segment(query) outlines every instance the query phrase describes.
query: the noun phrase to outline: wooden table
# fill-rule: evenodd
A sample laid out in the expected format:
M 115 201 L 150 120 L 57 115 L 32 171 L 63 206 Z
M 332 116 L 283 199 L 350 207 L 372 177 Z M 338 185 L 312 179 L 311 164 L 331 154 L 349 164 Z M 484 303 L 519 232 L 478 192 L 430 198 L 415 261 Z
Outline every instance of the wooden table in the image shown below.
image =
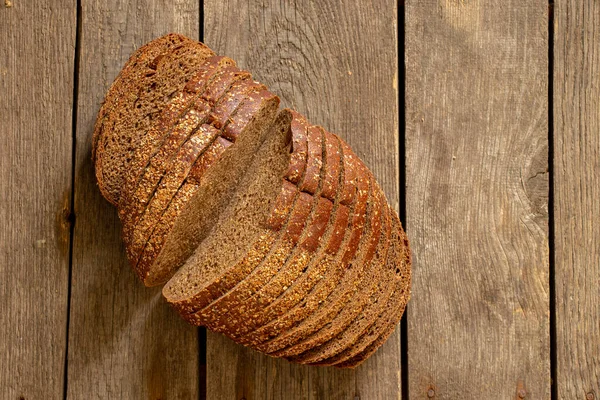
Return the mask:
M 553 7 L 542 1 L 409 0 L 398 6 L 393 0 L 338 1 L 139 0 L 4 0 L 0 14 L 0 399 L 10 399 L 294 399 L 600 399 L 600 1 L 558 0 Z M 90 156 L 92 126 L 104 94 L 133 49 L 170 30 L 201 39 L 219 53 L 231 56 L 282 97 L 283 103 L 307 115 L 313 121 L 341 134 L 375 172 L 393 206 L 397 207 L 411 239 L 414 256 L 413 296 L 403 323 L 381 350 L 356 371 L 302 367 L 262 356 L 183 323 L 160 297 L 160 289 L 144 289 L 128 267 L 120 240 L 117 213 L 101 197 L 94 181 Z

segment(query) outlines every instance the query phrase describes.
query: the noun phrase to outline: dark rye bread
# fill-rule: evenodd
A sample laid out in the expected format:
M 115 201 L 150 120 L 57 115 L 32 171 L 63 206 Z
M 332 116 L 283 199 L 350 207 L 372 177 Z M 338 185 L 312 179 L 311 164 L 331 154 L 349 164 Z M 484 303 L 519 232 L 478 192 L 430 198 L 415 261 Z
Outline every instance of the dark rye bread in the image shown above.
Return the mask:
M 210 236 L 200 244 L 192 256 L 163 288 L 163 293 L 167 300 L 172 304 L 195 298 L 197 294 L 227 273 L 227 266 L 235 265 L 234 262 L 246 254 L 254 242 L 255 237 L 268 232 L 265 226 L 281 190 L 282 181 L 289 162 L 291 138 L 289 127 L 291 115 L 284 110 L 278 116 L 269 134 L 247 167 L 246 172 L 240 181 L 231 201 L 219 217 Z
M 366 225 L 359 246 L 358 250 L 352 259 L 345 260 L 343 255 L 341 264 L 345 271 L 342 280 L 335 282 L 335 288 L 328 297 L 320 295 L 320 288 L 327 285 L 328 276 L 304 298 L 307 303 L 317 303 L 318 305 L 311 314 L 302 319 L 298 319 L 298 313 L 293 309 L 285 315 L 277 320 L 278 323 L 287 325 L 288 329 L 264 343 L 259 344 L 256 348 L 269 354 L 297 343 L 315 332 L 334 318 L 352 295 L 356 286 L 362 281 L 362 277 L 368 273 L 372 258 L 380 238 L 381 224 L 380 201 L 371 182 L 370 196 L 367 210 L 365 214 Z
M 236 81 L 246 79 L 250 75 L 231 66 L 224 69 L 231 72 L 225 83 L 217 78 L 206 86 L 206 91 L 192 100 L 187 112 L 173 130 L 162 139 L 162 145 L 152 156 L 141 176 L 131 202 L 125 203 L 120 212 L 123 228 L 123 238 L 127 246 L 129 260 L 135 265 L 142 249 L 154 229 L 155 225 L 175 194 L 177 190 L 165 193 L 165 179 L 169 178 L 173 182 L 174 171 L 169 170 L 176 158 L 176 153 L 181 153 L 192 132 L 197 139 L 195 143 L 197 156 L 190 168 L 180 171 L 178 188 L 191 173 L 197 181 L 218 158 L 211 152 L 207 160 L 203 155 L 217 142 L 216 147 L 220 147 L 222 141 L 216 142 L 231 116 L 222 112 L 218 114 L 226 120 L 215 119 L 213 110 L 227 109 L 234 114 L 238 109 L 230 110 L 229 103 L 220 102 L 225 90 Z M 247 97 L 240 92 L 237 96 L 247 101 L 260 100 Z M 193 118 L 195 126 L 189 125 L 185 123 L 188 118 Z M 216 93 L 214 89 L 216 83 L 223 87 Z M 203 169 L 194 168 L 197 162 Z M 271 97 L 270 92 L 264 92 L 266 96 Z M 188 95 L 193 92 L 184 90 Z M 215 107 L 211 108 L 211 104 L 216 103 Z M 261 87 L 253 85 L 247 85 L 251 87 Z M 230 146 L 224 146 L 223 150 Z M 123 194 L 122 199 L 127 197 Z
M 311 225 L 306 231 L 304 237 L 296 247 L 280 271 L 275 275 L 248 300 L 239 307 L 242 312 L 249 317 L 245 318 L 242 325 L 243 329 L 238 329 L 232 337 L 242 343 L 245 342 L 245 334 L 265 324 L 277 316 L 272 313 L 275 308 L 284 312 L 299 302 L 310 289 L 319 276 L 325 273 L 325 264 L 316 266 L 317 262 L 325 254 L 335 255 L 344 237 L 348 221 L 349 212 L 348 207 L 339 203 L 341 196 L 334 196 L 333 203 L 325 198 L 319 199 L 319 204 L 314 211 L 314 216 Z M 325 146 L 326 161 L 324 165 L 325 171 L 322 184 L 324 189 L 329 179 L 335 179 L 329 186 L 337 193 L 342 193 L 337 188 L 344 183 L 340 142 L 332 135 L 323 135 Z M 336 175 L 330 174 L 331 170 L 335 171 Z M 327 215 L 331 216 L 326 220 Z
M 143 249 L 138 261 L 137 270 L 145 272 L 143 280 L 146 285 L 152 286 L 163 283 L 180 267 L 212 228 L 218 217 L 229 201 L 237 182 L 251 161 L 254 154 L 267 135 L 279 105 L 279 98 L 268 91 L 250 92 L 222 128 L 223 132 L 227 130 L 234 133 L 236 141 L 225 150 L 211 167 L 204 171 L 197 190 L 194 188 L 194 195 L 184 194 L 190 198 L 190 202 L 176 210 L 181 215 L 176 218 L 160 218 Z M 183 251 L 172 244 L 181 245 L 185 240 L 193 245 Z M 214 190 L 220 184 L 223 191 Z M 167 193 L 179 193 L 176 191 Z
M 403 230 L 397 215 L 390 210 L 394 218 L 395 228 L 397 235 L 395 243 L 396 247 L 395 255 L 391 256 L 388 270 L 395 278 L 395 289 L 394 294 L 388 303 L 383 309 L 376 322 L 344 351 L 335 356 L 314 365 L 334 365 L 340 368 L 354 368 L 358 366 L 379 348 L 395 330 L 403 314 L 410 296 L 411 274 L 410 270 L 411 262 L 411 255 L 407 237 Z
M 324 251 L 308 267 L 305 276 L 293 285 L 279 298 L 266 308 L 262 314 L 265 324 L 261 327 L 236 340 L 246 344 L 255 345 L 267 341 L 281 332 L 293 326 L 295 321 L 300 321 L 310 315 L 338 282 L 333 276 L 339 277 L 342 273 L 346 262 L 353 258 L 358 249 L 360 242 L 356 240 L 365 232 L 365 217 L 369 195 L 369 180 L 359 173 L 360 165 L 357 158 L 347 150 L 342 154 L 343 168 L 343 185 L 339 187 L 342 204 L 338 210 L 338 214 L 341 218 L 336 220 L 333 224 L 339 228 L 341 224 L 345 224 L 344 232 L 340 239 L 330 241 Z M 310 301 L 307 296 L 306 292 L 311 292 Z M 345 215 L 349 205 L 349 212 Z
M 246 254 L 232 266 L 225 269 L 224 274 L 197 292 L 195 296 L 171 303 L 188 322 L 198 325 L 203 324 L 203 315 L 201 311 L 212 301 L 222 296 L 235 286 L 256 268 L 260 264 L 276 242 L 286 230 L 291 235 L 299 236 L 305 219 L 310 209 L 311 197 L 308 193 L 300 193 L 296 186 L 287 180 L 289 176 L 289 170 L 282 182 L 282 186 L 274 207 L 264 228 L 269 228 L 259 234 L 250 251 Z M 290 126 L 292 138 L 299 136 L 306 138 L 307 127 L 303 121 L 297 119 L 294 112 L 289 114 L 293 116 Z M 303 161 L 298 165 L 304 172 L 308 154 L 304 151 L 302 155 Z M 301 150 L 292 141 L 291 159 Z M 297 208 L 295 206 L 297 202 L 303 205 Z M 305 179 L 303 171 L 301 180 Z
M 203 122 L 213 106 L 198 96 L 204 93 L 207 87 L 221 68 L 235 63 L 226 57 L 214 56 L 208 58 L 185 86 L 183 90 L 175 95 L 162 111 L 160 117 L 154 120 L 148 130 L 140 139 L 140 144 L 134 153 L 128 169 L 124 172 L 123 185 L 119 202 L 119 216 L 124 227 L 123 238 L 127 244 L 130 232 L 126 230 L 134 227 L 138 219 L 154 192 L 154 188 L 149 185 L 140 185 L 151 162 L 162 148 L 166 140 L 171 136 L 172 130 L 185 115 L 195 114 Z M 146 193 L 142 192 L 146 188 Z
M 390 210 L 392 218 L 392 233 L 394 245 L 389 253 L 385 271 L 387 276 L 384 280 L 394 287 L 394 292 L 387 302 L 378 306 L 380 313 L 374 323 L 369 326 L 357 335 L 353 332 L 355 327 L 350 327 L 346 332 L 355 335 L 346 341 L 348 347 L 342 349 L 334 356 L 313 364 L 314 365 L 335 365 L 339 367 L 354 367 L 380 347 L 394 330 L 400 320 L 406 304 L 410 295 L 410 272 L 411 258 L 407 239 L 396 213 Z M 356 326 L 360 326 L 360 321 L 356 321 Z
M 379 314 L 379 307 L 376 307 L 376 301 L 381 297 L 387 300 L 393 291 L 393 286 L 383 279 L 383 268 L 386 262 L 390 243 L 391 222 L 387 206 L 382 205 L 382 223 L 381 238 L 370 268 L 369 274 L 365 276 L 357 291 L 336 317 L 316 332 L 303 340 L 294 345 L 271 354 L 280 357 L 284 357 L 299 363 L 309 363 L 319 361 L 333 355 L 338 348 L 344 349 L 346 346 L 338 335 L 345 336 L 349 325 L 356 325 L 356 321 L 361 321 L 362 326 L 369 326 Z
M 223 134 L 234 135 L 238 139 L 219 158 L 218 162 L 206 171 L 199 185 L 199 189 L 181 211 L 181 215 L 173 221 L 167 221 L 168 235 L 161 233 L 154 233 L 143 252 L 139 262 L 151 264 L 154 271 L 174 271 L 185 262 L 214 226 L 218 218 L 229 202 L 238 184 L 239 180 L 244 174 L 257 149 L 268 133 L 279 108 L 279 98 L 270 92 L 264 91 L 248 95 L 248 101 L 243 102 L 223 130 Z
M 245 333 L 264 323 L 262 312 L 272 301 L 280 297 L 303 271 L 307 268 L 307 264 L 321 251 L 321 247 L 329 242 L 337 209 L 331 201 L 322 197 L 318 198 L 321 190 L 327 180 L 327 172 L 331 167 L 336 171 L 340 170 L 340 162 L 339 148 L 332 145 L 327 144 L 321 128 L 312 126 L 308 131 L 320 132 L 324 159 L 320 177 L 321 181 L 315 195 L 317 198 L 300 237 L 291 251 L 283 250 L 280 254 L 287 254 L 287 260 L 280 264 L 278 257 L 272 257 L 277 263 L 270 263 L 269 258 L 247 278 L 233 290 L 210 306 L 211 317 L 217 324 L 218 329 L 225 329 L 232 338 Z M 336 189 L 339 183 L 339 176 L 335 176 L 336 181 L 330 185 Z
M 290 256 L 298 243 L 303 243 L 308 234 L 319 235 L 328 222 L 332 207 L 331 201 L 320 198 L 320 190 L 325 176 L 326 160 L 324 138 L 321 131 L 316 127 L 310 126 L 308 130 L 308 153 L 306 173 L 299 185 L 300 189 L 313 186 L 313 182 L 317 182 L 316 189 L 313 196 L 303 191 L 300 196 L 302 200 L 296 203 L 291 213 L 290 222 L 288 226 L 266 257 L 246 278 L 227 293 L 204 308 L 200 313 L 202 321 L 206 321 L 205 325 L 216 331 L 227 331 L 229 335 L 234 337 L 237 331 L 251 326 L 250 320 L 251 315 L 246 312 L 246 307 L 253 305 L 252 298 L 264 285 L 286 265 L 286 261 Z M 303 259 L 309 258 L 308 253 Z
M 223 128 L 228 125 L 230 117 L 239 109 L 231 106 L 231 102 L 224 102 L 216 105 L 210 112 L 208 118 L 213 126 L 204 125 L 201 127 L 207 134 L 202 145 L 206 145 L 201 154 L 196 160 L 185 179 L 198 184 L 206 172 L 233 143 L 219 136 L 223 132 Z M 150 213 L 139 203 L 138 208 L 126 207 L 125 217 L 129 216 L 129 220 L 122 218 L 123 224 L 123 238 L 126 243 L 135 243 L 127 248 L 133 253 L 130 259 L 135 263 L 140 250 L 140 245 L 145 245 L 149 234 L 155 226 L 151 223 L 160 219 L 160 213 Z M 254 82 L 245 80 L 245 86 L 241 86 L 234 92 L 240 100 L 235 103 L 239 105 L 242 100 L 248 101 L 258 91 L 262 91 L 262 85 L 258 85 Z M 143 216 L 148 222 L 137 222 L 132 215 L 137 210 L 144 210 Z M 162 175 L 158 173 L 152 176 L 155 183 L 146 187 L 156 186 L 154 192 L 163 178 L 166 171 Z M 129 226 L 129 235 L 138 234 L 138 240 L 133 236 L 128 236 L 126 230 Z M 147 226 L 146 232 L 140 232 L 143 230 L 137 228 Z M 161 197 L 166 200 L 165 195 L 155 197 Z M 172 219 L 167 223 L 172 225 Z M 191 109 L 188 113 L 195 110 Z
M 102 104 L 97 116 L 92 141 L 92 160 L 94 161 L 97 148 L 96 144 L 103 132 L 103 125 L 107 117 L 114 109 L 120 100 L 126 93 L 139 91 L 139 86 L 144 84 L 144 79 L 150 78 L 156 68 L 157 61 L 160 57 L 169 52 L 175 47 L 192 41 L 182 35 L 171 33 L 158 38 L 144 45 L 136 50 L 129 58 L 111 85 Z
M 139 145 L 140 137 L 145 134 L 155 118 L 159 116 L 160 112 L 169 101 L 173 95 L 179 92 L 204 61 L 214 53 L 204 45 L 197 42 L 192 41 L 188 43 L 183 43 L 155 61 L 156 69 L 150 77 L 135 91 L 129 91 L 120 100 L 102 124 L 102 131 L 96 144 L 95 162 L 97 179 L 101 190 L 105 197 L 113 204 L 118 204 L 122 182 L 122 172 L 128 169 L 130 161 L 136 149 Z

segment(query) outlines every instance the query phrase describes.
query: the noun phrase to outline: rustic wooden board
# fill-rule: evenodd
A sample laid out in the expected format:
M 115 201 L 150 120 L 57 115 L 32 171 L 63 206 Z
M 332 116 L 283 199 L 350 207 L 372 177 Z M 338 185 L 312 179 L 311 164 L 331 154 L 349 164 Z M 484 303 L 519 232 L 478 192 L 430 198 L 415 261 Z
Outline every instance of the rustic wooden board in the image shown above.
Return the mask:
M 548 187 L 547 159 L 548 149 L 548 3 L 542 0 L 493 2 L 411 0 L 406 2 L 406 80 L 407 222 L 414 253 L 413 294 L 408 313 L 409 390 L 410 398 L 475 399 L 550 398 Z
M 181 321 L 161 297 L 159 288 L 147 289 L 137 279 L 128 264 L 120 238 L 120 227 L 115 209 L 102 198 L 95 182 L 91 160 L 91 138 L 96 114 L 109 86 L 131 53 L 139 46 L 163 34 L 173 31 L 197 38 L 199 26 L 199 3 L 180 0 L 166 2 L 142 1 L 83 1 L 78 101 L 75 197 L 75 211 L 77 218 L 74 233 L 71 308 L 68 364 L 68 396 L 73 399 L 88 398 L 92 392 L 96 398 L 151 399 L 178 398 L 185 399 L 198 397 L 198 351 L 197 330 Z
M 72 127 L 73 78 L 76 16 L 74 0 L 60 0 L 41 3 L 31 0 L 0 2 L 0 216 L 3 222 L 0 231 L 0 351 L 0 398 L 13 399 L 61 398 L 63 393 L 67 316 L 69 261 Z
M 555 1 L 554 26 L 554 207 L 557 358 L 557 390 L 559 399 L 583 399 L 592 400 L 600 398 L 600 225 L 600 143 L 600 5 L 597 1 L 588 0 L 579 2 Z
M 310 120 L 342 135 L 373 170 L 394 207 L 398 206 L 398 122 L 396 2 L 389 0 L 370 2 L 347 0 L 342 2 L 310 1 L 282 2 L 278 1 L 252 2 L 233 0 L 223 1 L 207 0 L 204 7 L 206 43 L 220 53 L 232 57 L 283 98 L 283 104 L 304 113 Z M 207 399 L 323 399 L 332 398 L 391 399 L 400 397 L 400 352 L 399 335 L 397 331 L 389 340 L 384 349 L 355 371 L 342 371 L 331 368 L 323 369 L 292 365 L 284 361 L 271 359 L 240 347 L 220 335 L 208 333 L 207 384 Z

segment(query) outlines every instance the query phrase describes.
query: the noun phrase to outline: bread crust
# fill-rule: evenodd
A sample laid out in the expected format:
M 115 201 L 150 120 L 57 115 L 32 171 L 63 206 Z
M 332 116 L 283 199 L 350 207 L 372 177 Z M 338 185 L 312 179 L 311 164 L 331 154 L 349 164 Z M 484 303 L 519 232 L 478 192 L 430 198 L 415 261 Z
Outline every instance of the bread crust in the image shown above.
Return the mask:
M 293 326 L 296 321 L 300 321 L 312 314 L 318 308 L 320 303 L 336 285 L 340 275 L 344 269 L 340 262 L 341 255 L 347 252 L 343 250 L 338 254 L 328 254 L 326 250 L 321 256 L 311 267 L 311 272 L 306 275 L 307 279 L 299 281 L 286 291 L 285 295 L 278 299 L 266 308 L 263 313 L 264 325 L 252 332 L 235 340 L 254 346 L 267 341 Z M 344 163 L 344 172 L 348 171 L 357 178 L 349 183 L 354 186 L 352 192 L 356 194 L 356 202 L 352 205 L 351 212 L 343 243 L 340 249 L 346 249 L 357 252 L 358 246 L 351 249 L 347 245 L 349 240 L 356 231 L 364 232 L 364 219 L 370 191 L 368 175 L 356 174 L 353 170 L 360 167 L 353 158 L 341 156 Z M 306 294 L 310 290 L 310 294 Z
M 394 252 L 390 252 L 389 260 L 386 264 L 386 271 L 392 278 L 394 292 L 387 302 L 378 306 L 380 313 L 374 323 L 367 327 L 355 342 L 343 351 L 327 359 L 311 365 L 334 365 L 341 368 L 353 368 L 357 366 L 380 347 L 394 331 L 402 315 L 410 295 L 410 284 L 411 276 L 410 272 L 411 258 L 408 242 L 397 215 L 390 209 L 395 239 L 393 242 L 396 247 Z
M 313 334 L 292 346 L 273 353 L 274 356 L 285 357 L 294 362 L 303 363 L 311 363 L 323 360 L 345 349 L 348 345 L 356 340 L 357 335 L 351 336 L 352 331 L 362 331 L 360 327 L 369 326 L 377 316 L 379 308 L 375 306 L 375 300 L 382 298 L 387 299 L 392 293 L 393 285 L 389 285 L 382 275 L 390 243 L 391 222 L 388 209 L 384 202 L 380 202 L 382 213 L 383 227 L 380 231 L 381 237 L 376 249 L 372 247 L 366 251 L 365 259 L 372 259 L 369 272 L 364 277 L 357 291 L 334 319 L 329 322 Z M 377 257 L 373 258 L 373 252 L 377 251 Z M 383 198 L 383 193 L 380 193 L 380 198 Z

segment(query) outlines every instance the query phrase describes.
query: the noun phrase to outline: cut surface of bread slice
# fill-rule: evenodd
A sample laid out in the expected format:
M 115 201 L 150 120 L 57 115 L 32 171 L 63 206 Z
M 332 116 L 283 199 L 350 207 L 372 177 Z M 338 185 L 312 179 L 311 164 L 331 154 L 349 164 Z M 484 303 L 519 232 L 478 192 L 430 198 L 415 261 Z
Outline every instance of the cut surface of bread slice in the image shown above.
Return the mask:
M 234 192 L 258 148 L 270 131 L 279 106 L 279 98 L 267 90 L 257 93 L 253 92 L 244 100 L 222 129 L 221 132 L 229 131 L 235 133 L 235 142 L 224 151 L 213 165 L 204 172 L 199 184 L 185 206 L 176 210 L 180 216 L 173 219 L 161 218 L 141 254 L 138 263 L 142 266 L 142 270 L 147 271 L 144 283 L 151 286 L 163 283 L 186 261 L 215 225 L 219 217 L 230 201 Z M 288 118 L 289 113 L 285 112 L 282 118 Z
M 227 273 L 217 279 L 197 293 L 195 297 L 180 301 L 172 304 L 188 322 L 198 325 L 206 324 L 211 315 L 205 308 L 213 301 L 219 298 L 227 293 L 259 266 L 275 244 L 279 243 L 284 233 L 294 236 L 299 236 L 304 222 L 309 211 L 312 199 L 309 194 L 300 192 L 297 186 L 290 182 L 290 173 L 288 169 L 275 205 L 268 218 L 266 226 L 269 230 L 260 234 L 248 253 L 227 270 Z M 297 113 L 291 112 L 293 118 L 290 125 L 290 130 L 293 138 L 290 159 L 296 159 L 298 168 L 304 171 L 308 156 L 307 152 L 297 145 L 299 136 L 305 143 L 307 126 L 304 120 L 298 119 Z M 304 179 L 305 173 L 301 172 L 300 180 Z
M 369 326 L 379 314 L 379 307 L 375 305 L 385 303 L 393 291 L 393 285 L 389 285 L 387 281 L 383 280 L 382 271 L 386 261 L 390 242 L 391 223 L 387 206 L 383 206 L 382 213 L 383 227 L 381 231 L 381 238 L 370 268 L 369 274 L 365 276 L 357 291 L 339 313 L 336 317 L 316 332 L 294 345 L 271 354 L 280 357 L 285 357 L 295 362 L 304 363 L 316 362 L 334 355 L 348 346 L 346 339 L 348 332 L 358 330 L 362 327 Z M 349 325 L 353 325 L 351 329 L 347 329 Z M 379 301 L 381 297 L 385 301 Z
M 410 252 L 407 239 L 396 214 L 390 210 L 392 217 L 392 224 L 393 246 L 388 256 L 385 272 L 388 277 L 383 279 L 394 287 L 394 292 L 388 301 L 378 307 L 380 311 L 375 322 L 362 331 L 353 341 L 348 341 L 349 346 L 333 356 L 312 365 L 335 365 L 339 367 L 354 367 L 380 347 L 394 330 L 399 322 L 410 294 Z M 357 327 L 361 321 L 356 321 Z
M 225 141 L 217 141 L 228 120 L 216 120 L 212 111 L 223 108 L 230 109 L 230 106 L 220 103 L 225 93 L 234 82 L 250 78 L 249 74 L 231 65 L 216 73 L 217 77 L 207 84 L 205 93 L 191 100 L 191 106 L 172 131 L 163 138 L 162 145 L 155 153 L 142 173 L 132 199 L 122 206 L 120 212 L 123 228 L 123 238 L 127 246 L 128 256 L 132 264 L 136 265 L 141 251 L 162 215 L 177 192 L 172 190 L 165 193 L 166 180 L 174 181 L 174 170 L 172 166 L 176 154 L 182 152 L 184 147 L 188 147 L 191 136 L 195 139 L 193 145 L 196 146 L 197 157 L 189 167 L 179 171 L 179 188 L 191 173 L 198 180 L 229 146 L 222 143 Z M 197 85 L 197 81 L 191 80 L 188 84 Z M 184 90 L 184 94 L 190 94 L 194 91 Z M 203 169 L 194 168 L 197 162 Z M 209 157 L 204 157 L 205 153 L 210 150 Z M 218 149 L 217 153 L 212 151 L 213 146 Z M 219 113 L 229 119 L 230 115 Z M 146 268 L 137 268 L 143 271 Z M 193 124 L 188 121 L 193 119 Z M 216 105 L 211 109 L 212 104 Z
M 95 156 L 97 179 L 102 192 L 111 203 L 118 204 L 122 185 L 123 171 L 127 170 L 135 150 L 139 145 L 140 139 L 147 131 L 153 120 L 159 116 L 160 112 L 173 96 L 181 90 L 185 84 L 207 58 L 213 55 L 212 51 L 202 44 L 193 42 L 181 44 L 156 62 L 156 67 L 149 79 L 139 86 L 137 92 L 131 91 L 121 98 L 118 104 L 102 123 L 102 131 L 96 144 L 96 151 Z
M 226 267 L 231 265 L 250 250 L 256 236 L 265 233 L 265 226 L 280 191 L 283 177 L 289 163 L 291 138 L 289 127 L 291 116 L 288 112 L 282 111 L 270 130 L 269 134 L 252 160 L 239 184 L 240 189 L 234 193 L 233 198 L 228 206 L 220 215 L 213 231 L 209 237 L 200 244 L 192 256 L 163 288 L 163 294 L 171 304 L 194 297 L 213 282 L 227 273 Z
M 319 197 L 320 191 L 325 175 L 326 164 L 325 159 L 325 145 L 321 131 L 315 127 L 308 127 L 308 145 L 313 151 L 308 154 L 307 165 L 320 166 L 319 170 L 313 169 L 314 173 L 310 175 L 311 169 L 307 167 L 307 173 L 301 183 L 300 188 L 306 182 L 322 182 L 317 184 L 316 193 L 312 196 L 305 192 L 301 192 L 300 199 L 295 205 L 291 213 L 288 226 L 267 256 L 246 278 L 224 295 L 207 306 L 200 313 L 207 326 L 216 331 L 227 330 L 229 335 L 235 335 L 239 329 L 247 329 L 251 327 L 250 316 L 257 311 L 258 302 L 255 296 L 262 287 L 286 265 L 286 261 L 298 243 L 303 243 L 308 235 L 319 235 L 328 222 L 332 207 L 332 203 L 326 199 Z M 305 254 L 303 259 L 307 259 L 309 255 Z

